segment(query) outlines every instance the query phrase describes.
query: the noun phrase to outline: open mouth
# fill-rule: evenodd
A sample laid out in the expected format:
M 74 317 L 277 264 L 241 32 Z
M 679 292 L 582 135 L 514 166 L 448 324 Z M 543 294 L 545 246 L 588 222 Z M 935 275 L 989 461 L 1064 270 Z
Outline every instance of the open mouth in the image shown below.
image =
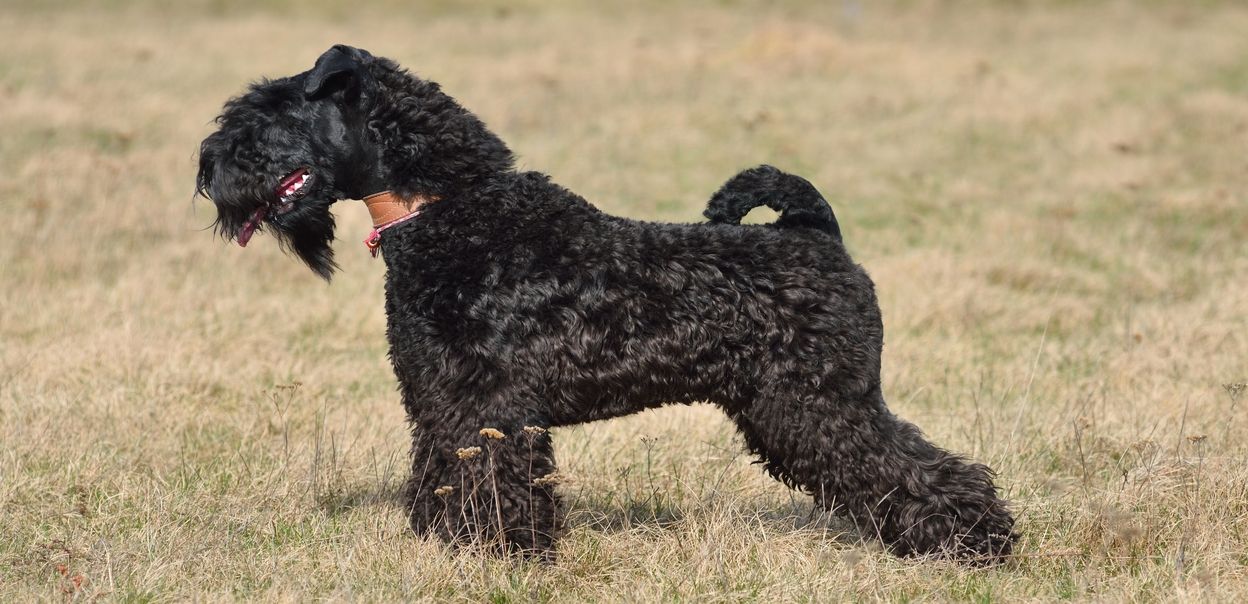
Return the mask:
M 307 193 L 312 176 L 310 170 L 304 166 L 296 169 L 283 178 L 275 189 L 280 204 L 275 209 L 275 214 L 283 214 L 293 208 L 293 204 Z
M 245 247 L 256 230 L 264 219 L 271 215 L 282 215 L 293 209 L 296 201 L 304 197 L 311 188 L 312 174 L 308 167 L 299 167 L 282 178 L 274 191 L 277 200 L 276 204 L 271 203 L 257 208 L 244 224 L 236 238 L 240 246 Z

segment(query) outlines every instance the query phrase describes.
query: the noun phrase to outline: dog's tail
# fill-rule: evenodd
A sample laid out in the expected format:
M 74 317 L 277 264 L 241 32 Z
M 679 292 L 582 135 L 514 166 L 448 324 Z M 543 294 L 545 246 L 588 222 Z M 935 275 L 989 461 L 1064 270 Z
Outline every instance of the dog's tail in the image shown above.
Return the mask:
M 780 213 L 780 218 L 773 224 L 780 228 L 800 227 L 817 229 L 833 236 L 838 241 L 842 240 L 839 225 L 829 204 L 808 180 L 786 173 L 768 165 L 762 165 L 741 172 L 729 180 L 711 197 L 704 215 L 714 224 L 739 224 L 742 218 L 753 208 L 764 205 Z

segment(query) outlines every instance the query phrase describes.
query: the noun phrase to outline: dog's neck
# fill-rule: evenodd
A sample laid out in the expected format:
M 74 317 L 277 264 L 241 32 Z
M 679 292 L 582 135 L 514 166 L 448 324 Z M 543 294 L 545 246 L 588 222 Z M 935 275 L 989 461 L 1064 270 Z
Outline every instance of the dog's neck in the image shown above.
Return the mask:
M 438 198 L 430 196 L 417 194 L 408 199 L 404 199 L 392 191 L 387 190 L 366 196 L 362 199 L 369 211 L 375 229 L 380 229 L 419 213 L 424 205 Z
M 367 144 L 375 146 L 370 156 L 362 159 L 371 169 L 374 179 L 360 183 L 360 191 L 378 190 L 383 187 L 405 196 L 418 192 L 437 197 L 449 198 L 480 187 L 487 181 L 513 169 L 514 157 L 502 140 L 477 117 L 440 89 L 439 84 L 417 78 L 392 61 L 378 58 L 368 68 L 382 90 L 378 98 L 388 100 L 370 104 L 363 131 L 371 133 Z
M 370 213 L 373 223 L 373 229 L 363 242 L 375 258 L 379 251 L 382 232 L 417 216 L 424 205 L 439 198 L 418 193 L 407 200 L 390 190 L 380 192 L 365 196 L 363 200 Z

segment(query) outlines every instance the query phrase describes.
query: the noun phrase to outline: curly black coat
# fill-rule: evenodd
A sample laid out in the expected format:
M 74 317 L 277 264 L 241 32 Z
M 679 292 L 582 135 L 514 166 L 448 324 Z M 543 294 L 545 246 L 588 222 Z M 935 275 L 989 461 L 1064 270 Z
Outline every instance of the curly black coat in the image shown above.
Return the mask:
M 726 411 L 771 475 L 843 514 L 899 555 L 938 553 L 991 562 L 1011 553 L 1013 520 L 991 481 L 991 470 L 935 447 L 886 408 L 879 383 L 883 328 L 872 281 L 846 252 L 833 211 L 809 182 L 766 166 L 741 172 L 710 199 L 706 224 L 660 224 L 609 216 L 539 173 L 514 171 L 512 153 L 482 123 L 432 83 L 412 76 L 393 62 L 350 47 L 335 46 L 304 74 L 260 83 L 227 104 L 217 129 L 202 145 L 197 189 L 217 204 L 219 232 L 244 243 L 253 228 L 268 229 L 323 277 L 332 274 L 333 202 L 389 189 L 406 198 L 434 197 L 418 217 L 385 232 L 380 246 L 387 268 L 385 299 L 391 358 L 412 430 L 412 474 L 405 491 L 415 532 L 551 557 L 560 520 L 550 428 L 621 416 L 668 404 L 709 401 Z M 764 203 L 782 213 L 772 225 L 737 225 L 747 211 Z M 293 202 L 273 188 L 296 169 L 309 177 Z

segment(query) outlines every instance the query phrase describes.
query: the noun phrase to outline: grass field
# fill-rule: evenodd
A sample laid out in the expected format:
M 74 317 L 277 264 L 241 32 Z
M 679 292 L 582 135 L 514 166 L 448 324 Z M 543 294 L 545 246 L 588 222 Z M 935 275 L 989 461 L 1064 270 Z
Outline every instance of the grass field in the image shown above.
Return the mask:
M 348 8 L 322 0 L 257 7 L 242 1 L 47 3 L 15 0 L 0 10 L 0 470 L 0 600 L 349 600 L 1028 601 L 1248 600 L 1248 190 L 1248 8 L 1220 2 L 851 2 L 586 5 L 535 1 L 521 5 L 394 2 Z M 336 41 L 369 48 L 437 81 L 503 135 L 528 169 L 540 169 L 608 211 L 637 218 L 696 222 L 710 192 L 738 169 L 765 161 L 810 177 L 833 202 L 850 249 L 876 280 L 886 323 L 885 392 L 892 408 L 939 443 L 993 465 L 1017 513 L 1023 539 L 1012 563 L 988 570 L 893 559 L 761 473 L 726 420 L 708 406 L 681 407 L 555 432 L 570 522 L 555 565 L 541 566 L 453 553 L 410 534 L 396 497 L 406 470 L 406 427 L 385 353 L 381 266 L 359 244 L 368 220 L 361 203 L 340 203 L 339 276 L 328 286 L 261 235 L 244 251 L 211 236 L 212 204 L 192 201 L 194 154 L 222 102 L 254 77 L 300 72 Z

